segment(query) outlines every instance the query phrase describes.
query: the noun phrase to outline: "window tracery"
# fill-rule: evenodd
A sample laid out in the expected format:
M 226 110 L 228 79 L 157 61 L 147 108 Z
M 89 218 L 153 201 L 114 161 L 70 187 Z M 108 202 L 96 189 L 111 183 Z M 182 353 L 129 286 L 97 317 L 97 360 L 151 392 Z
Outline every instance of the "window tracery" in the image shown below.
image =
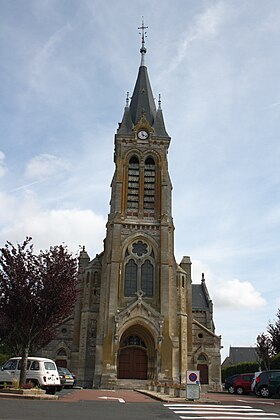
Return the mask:
M 137 292 L 141 290 L 145 297 L 153 297 L 154 293 L 155 271 L 154 253 L 152 247 L 143 241 L 139 240 L 134 242 L 126 248 L 125 254 L 126 256 L 124 264 L 124 297 L 135 297 Z

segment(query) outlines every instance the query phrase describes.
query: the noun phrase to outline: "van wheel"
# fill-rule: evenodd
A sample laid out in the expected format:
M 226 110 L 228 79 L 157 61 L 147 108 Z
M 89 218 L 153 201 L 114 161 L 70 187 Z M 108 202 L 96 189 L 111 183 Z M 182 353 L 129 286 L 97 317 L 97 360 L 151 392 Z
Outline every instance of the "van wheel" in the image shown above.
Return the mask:
M 51 387 L 46 389 L 46 394 L 53 395 L 56 393 L 56 387 Z
M 263 386 L 260 390 L 260 396 L 264 397 L 266 398 L 270 396 L 270 394 L 268 388 L 269 387 Z
M 236 392 L 238 395 L 242 395 L 244 393 L 244 389 L 240 386 L 236 388 Z
M 230 394 L 234 394 L 235 391 L 233 386 L 229 386 L 228 391 Z

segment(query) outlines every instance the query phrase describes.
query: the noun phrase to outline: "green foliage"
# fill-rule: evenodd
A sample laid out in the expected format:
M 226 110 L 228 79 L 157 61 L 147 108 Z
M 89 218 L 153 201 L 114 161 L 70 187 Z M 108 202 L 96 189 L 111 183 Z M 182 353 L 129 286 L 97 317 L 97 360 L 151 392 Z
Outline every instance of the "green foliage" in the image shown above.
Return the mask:
M 268 325 L 267 330 L 270 336 L 273 350 L 274 355 L 277 355 L 280 351 L 280 309 L 278 309 L 278 311 L 276 315 L 276 319 L 273 324 L 271 321 Z
M 270 369 L 280 369 L 280 353 L 279 353 L 272 359 L 271 363 L 270 367 L 272 368 Z
M 270 322 L 267 327 L 267 334 L 263 333 L 257 336 L 257 350 L 261 363 L 262 369 L 267 370 L 267 369 L 276 368 L 276 369 L 280 368 L 279 360 L 280 346 L 280 308 L 276 314 L 276 318 L 274 322 Z
M 253 373 L 259 370 L 259 364 L 256 362 L 242 362 L 244 363 L 240 363 L 233 365 L 228 366 L 224 368 L 222 368 L 222 382 L 224 382 L 225 378 L 235 374 L 248 373 Z
M 11 356 L 12 358 L 11 354 L 1 353 L 0 354 L 0 366 L 4 364 Z

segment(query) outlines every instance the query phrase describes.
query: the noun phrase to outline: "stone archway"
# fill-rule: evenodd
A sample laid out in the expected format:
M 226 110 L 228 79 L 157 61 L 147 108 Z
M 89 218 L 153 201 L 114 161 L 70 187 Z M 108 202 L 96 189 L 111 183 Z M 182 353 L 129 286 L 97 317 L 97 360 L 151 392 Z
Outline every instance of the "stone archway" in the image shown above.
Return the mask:
M 200 372 L 200 381 L 201 385 L 204 385 L 209 384 L 209 376 L 208 357 L 203 353 L 201 353 L 198 357 L 198 361 L 197 368 Z
M 131 327 L 126 331 L 123 334 L 120 341 L 120 347 L 119 347 L 117 368 L 118 374 L 118 379 L 154 379 L 154 375 L 156 370 L 156 351 L 153 339 L 148 331 L 143 327 L 137 325 Z

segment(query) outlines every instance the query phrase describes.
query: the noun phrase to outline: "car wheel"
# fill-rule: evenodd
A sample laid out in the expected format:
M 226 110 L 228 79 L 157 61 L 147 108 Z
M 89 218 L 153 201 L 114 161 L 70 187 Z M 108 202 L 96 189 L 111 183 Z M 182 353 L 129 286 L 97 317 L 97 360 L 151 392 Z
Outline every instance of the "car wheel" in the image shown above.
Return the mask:
M 259 393 L 260 391 L 260 396 L 262 397 L 266 397 L 265 398 L 269 397 L 270 393 L 269 392 L 268 387 L 264 386 L 260 389 Z
M 236 388 L 236 392 L 238 395 L 242 395 L 244 393 L 244 389 L 240 386 L 239 386 Z
M 235 391 L 233 386 L 229 386 L 228 391 L 230 394 L 234 394 Z

